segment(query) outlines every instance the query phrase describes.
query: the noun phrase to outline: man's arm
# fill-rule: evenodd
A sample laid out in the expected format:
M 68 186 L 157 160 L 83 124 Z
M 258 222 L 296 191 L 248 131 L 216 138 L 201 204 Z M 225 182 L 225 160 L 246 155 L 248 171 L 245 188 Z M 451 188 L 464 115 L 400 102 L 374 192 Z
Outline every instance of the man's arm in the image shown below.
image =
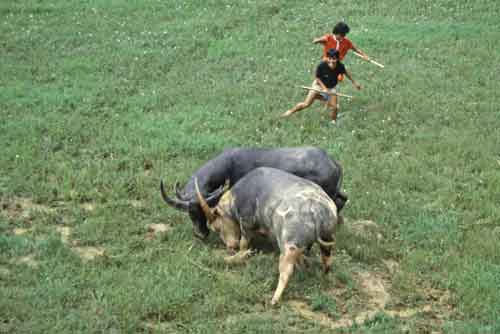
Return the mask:
M 316 81 L 322 89 L 323 91 L 328 92 L 328 88 L 326 86 L 322 81 L 322 80 L 317 77 L 316 76 Z
M 345 74 L 356 88 L 359 90 L 361 89 L 361 85 L 358 84 L 353 78 L 350 72 L 346 70 L 345 73 Z
M 328 101 L 330 98 L 330 96 L 328 92 L 328 88 L 326 86 L 322 81 L 322 80 L 317 77 L 316 76 L 316 81 L 319 86 L 321 87 L 322 91 L 323 92 L 318 92 L 316 93 L 322 96 L 324 100 Z
M 324 36 L 317 38 L 313 39 L 313 43 L 316 44 L 325 44 L 326 42 L 327 41 L 325 36 Z
M 365 60 L 369 60 L 370 58 L 369 56 L 360 49 L 353 44 L 352 46 L 352 50 L 357 53 L 361 55 Z

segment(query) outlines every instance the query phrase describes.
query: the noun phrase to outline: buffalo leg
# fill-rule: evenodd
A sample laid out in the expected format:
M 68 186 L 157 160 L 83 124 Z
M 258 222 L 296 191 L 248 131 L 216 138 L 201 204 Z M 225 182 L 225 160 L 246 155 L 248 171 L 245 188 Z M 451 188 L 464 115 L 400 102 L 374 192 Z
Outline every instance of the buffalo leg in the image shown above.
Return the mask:
M 304 254 L 302 254 L 298 257 L 297 262 L 297 264 L 301 271 L 302 270 L 306 270 L 310 268 L 311 266 L 311 259 Z
M 330 270 L 332 263 L 333 259 L 332 258 L 332 254 L 333 246 L 326 246 L 320 245 L 320 247 L 321 261 L 324 273 L 328 273 Z
M 280 273 L 278 286 L 275 292 L 271 301 L 271 304 L 274 305 L 278 303 L 284 290 L 286 287 L 290 278 L 293 273 L 294 267 L 299 257 L 303 256 L 303 250 L 299 249 L 294 246 L 285 246 L 284 254 L 280 255 L 279 270 Z

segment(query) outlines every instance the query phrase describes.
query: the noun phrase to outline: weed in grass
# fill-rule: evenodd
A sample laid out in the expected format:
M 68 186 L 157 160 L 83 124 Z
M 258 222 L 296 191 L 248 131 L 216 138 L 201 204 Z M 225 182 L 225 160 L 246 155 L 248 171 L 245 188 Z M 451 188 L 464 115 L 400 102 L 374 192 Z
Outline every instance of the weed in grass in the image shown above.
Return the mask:
M 317 311 L 322 312 L 327 314 L 331 317 L 333 318 L 338 317 L 337 312 L 337 308 L 335 299 L 334 299 L 330 296 L 319 293 L 316 294 L 312 296 L 311 297 L 311 307 L 313 311 Z

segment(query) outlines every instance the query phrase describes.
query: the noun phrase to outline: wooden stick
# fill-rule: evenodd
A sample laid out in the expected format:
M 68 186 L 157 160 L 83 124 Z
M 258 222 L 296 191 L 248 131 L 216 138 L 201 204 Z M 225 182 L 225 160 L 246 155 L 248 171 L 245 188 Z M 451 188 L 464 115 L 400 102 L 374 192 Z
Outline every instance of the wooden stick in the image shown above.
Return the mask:
M 336 93 L 327 93 L 330 95 L 336 95 L 340 97 L 343 97 L 351 99 L 354 97 L 346 94 L 345 94 L 334 92 Z M 311 87 L 304 86 L 300 86 L 300 88 L 306 89 L 308 90 L 312 90 L 319 93 L 324 93 L 324 91 Z
M 366 59 L 360 54 L 354 51 L 353 52 L 354 54 L 359 57 L 379 67 L 384 68 L 385 66 L 375 61 L 370 59 Z

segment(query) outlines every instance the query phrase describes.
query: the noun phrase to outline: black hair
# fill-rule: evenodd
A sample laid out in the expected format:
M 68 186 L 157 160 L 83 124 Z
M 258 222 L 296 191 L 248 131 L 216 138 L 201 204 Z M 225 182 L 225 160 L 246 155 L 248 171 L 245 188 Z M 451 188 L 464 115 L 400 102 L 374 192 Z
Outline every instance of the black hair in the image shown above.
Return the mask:
M 329 57 L 339 59 L 339 51 L 333 48 L 329 48 L 331 49 L 328 49 L 326 54 L 328 58 Z
M 345 23 L 344 22 L 340 22 L 336 24 L 333 29 L 333 34 L 339 34 L 344 36 L 348 34 L 350 30 L 349 26 Z

